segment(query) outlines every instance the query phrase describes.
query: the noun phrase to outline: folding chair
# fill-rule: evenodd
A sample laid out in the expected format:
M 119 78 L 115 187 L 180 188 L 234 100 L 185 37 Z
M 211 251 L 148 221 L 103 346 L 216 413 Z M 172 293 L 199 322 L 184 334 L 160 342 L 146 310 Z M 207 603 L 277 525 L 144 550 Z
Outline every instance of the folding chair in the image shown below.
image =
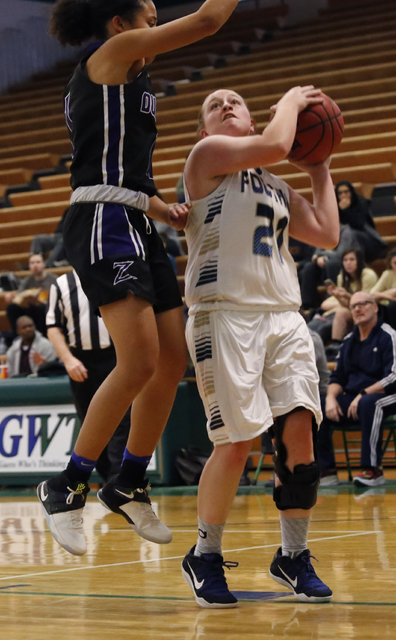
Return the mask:
M 361 437 L 353 436 L 348 438 L 348 434 L 353 434 L 360 431 L 359 425 L 344 425 L 340 423 L 333 423 L 333 431 L 341 431 L 343 438 L 344 450 L 349 481 L 352 481 L 352 469 L 360 468 L 361 446 Z M 384 419 L 383 424 L 384 435 L 383 440 L 383 451 L 382 464 L 386 463 L 391 465 L 396 466 L 396 415 L 392 415 Z M 261 454 L 252 483 L 255 486 L 262 468 L 273 468 L 272 455 L 272 451 L 268 450 L 263 442 Z M 264 463 L 265 455 L 271 455 L 271 463 Z M 393 451 L 387 449 L 391 443 L 393 443 Z M 350 449 L 354 445 L 358 445 L 357 447 Z
M 349 481 L 352 481 L 352 469 L 360 468 L 361 446 L 361 437 L 354 435 L 348 438 L 348 434 L 354 434 L 360 431 L 360 425 L 347 425 L 340 423 L 333 423 L 333 431 L 341 431 L 343 438 L 344 450 Z M 392 415 L 384 419 L 383 424 L 384 435 L 383 442 L 383 451 L 382 464 L 389 463 L 396 467 L 396 415 Z M 391 442 L 393 442 L 394 453 L 392 450 L 388 451 L 388 448 Z M 353 445 L 359 445 L 354 448 Z

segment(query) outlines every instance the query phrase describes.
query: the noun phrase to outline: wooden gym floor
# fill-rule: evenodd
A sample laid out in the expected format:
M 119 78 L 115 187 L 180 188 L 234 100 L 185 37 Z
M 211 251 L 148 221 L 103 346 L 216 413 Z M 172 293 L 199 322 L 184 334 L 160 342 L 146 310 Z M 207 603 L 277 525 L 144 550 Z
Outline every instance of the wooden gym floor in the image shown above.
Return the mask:
M 334 591 L 333 601 L 325 605 L 298 603 L 291 593 L 271 580 L 268 570 L 272 557 L 280 542 L 278 514 L 273 504 L 270 490 L 263 483 L 270 473 L 262 472 L 257 488 L 241 489 L 236 499 L 224 537 L 224 558 L 240 562 L 238 568 L 226 571 L 230 590 L 241 592 L 239 608 L 227 610 L 205 610 L 198 607 L 181 575 L 180 562 L 196 539 L 196 497 L 193 489 L 154 489 L 152 497 L 160 516 L 172 529 L 174 538 L 170 545 L 160 546 L 141 540 L 120 517 L 106 511 L 92 495 L 85 510 L 84 524 L 88 542 L 88 553 L 82 558 L 71 556 L 56 544 L 47 530 L 40 506 L 31 490 L 0 494 L 0 638 L 15 640 L 123 639 L 138 640 L 237 640 L 244 638 L 348 639 L 368 640 L 373 638 L 394 639 L 396 632 L 396 472 L 386 470 L 386 486 L 365 490 L 355 488 L 344 480 L 339 486 L 321 488 L 310 531 L 309 548 L 319 561 L 312 560 L 319 575 Z

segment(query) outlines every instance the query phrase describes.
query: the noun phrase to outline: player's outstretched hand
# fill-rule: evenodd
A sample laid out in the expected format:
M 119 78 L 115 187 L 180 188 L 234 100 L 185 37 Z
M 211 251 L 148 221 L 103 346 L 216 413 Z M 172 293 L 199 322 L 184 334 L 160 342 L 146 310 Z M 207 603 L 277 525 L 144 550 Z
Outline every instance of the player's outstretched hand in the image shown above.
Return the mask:
M 297 86 L 292 88 L 280 99 L 278 103 L 270 107 L 270 111 L 274 114 L 281 108 L 290 104 L 296 105 L 299 113 L 309 105 L 322 103 L 324 98 L 321 89 L 317 89 L 312 85 L 308 85 L 303 87 Z
M 183 230 L 187 222 L 187 217 L 189 212 L 191 208 L 191 204 L 184 203 L 180 204 L 177 203 L 169 205 L 168 209 L 169 225 L 179 231 Z

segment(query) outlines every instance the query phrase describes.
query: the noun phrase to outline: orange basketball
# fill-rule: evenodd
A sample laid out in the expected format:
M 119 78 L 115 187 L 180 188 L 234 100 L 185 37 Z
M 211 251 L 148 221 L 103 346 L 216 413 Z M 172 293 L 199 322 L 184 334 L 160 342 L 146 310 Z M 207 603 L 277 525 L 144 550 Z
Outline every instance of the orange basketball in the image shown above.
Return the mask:
M 311 105 L 299 113 L 297 124 L 296 134 L 291 151 L 288 156 L 289 159 L 294 160 L 301 161 L 312 164 L 322 162 L 334 152 L 342 140 L 344 129 L 344 120 L 341 111 L 335 102 L 325 94 L 323 103 L 315 105 Z

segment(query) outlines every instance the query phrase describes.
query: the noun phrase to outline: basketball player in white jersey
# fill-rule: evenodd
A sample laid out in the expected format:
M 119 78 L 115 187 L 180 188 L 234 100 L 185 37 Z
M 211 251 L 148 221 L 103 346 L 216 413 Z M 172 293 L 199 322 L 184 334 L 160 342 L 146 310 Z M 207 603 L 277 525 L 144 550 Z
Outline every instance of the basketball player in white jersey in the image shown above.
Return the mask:
M 238 602 L 227 586 L 223 568 L 238 564 L 224 562 L 221 553 L 222 534 L 253 439 L 271 427 L 275 446 L 275 467 L 277 478 L 273 497 L 280 512 L 282 543 L 271 565 L 270 574 L 276 581 L 292 590 L 299 601 L 322 602 L 330 599 L 333 593 L 317 576 L 311 564 L 307 541 L 310 512 L 315 503 L 320 473 L 315 458 L 315 435 L 321 416 L 314 348 L 305 323 L 299 313 L 301 302 L 295 265 L 288 249 L 288 235 L 312 245 L 333 248 L 338 243 L 339 229 L 337 205 L 329 169 L 330 159 L 318 165 L 297 165 L 311 175 L 313 205 L 263 168 L 286 158 L 292 146 L 299 112 L 309 105 L 322 102 L 321 92 L 312 86 L 292 88 L 273 108 L 274 117 L 261 135 L 254 135 L 254 124 L 244 100 L 232 90 L 219 90 L 209 95 L 204 102 L 200 117 L 201 140 L 193 149 L 187 161 L 184 176 L 186 200 L 192 204 L 185 230 L 189 257 L 186 275 L 186 299 L 190 315 L 187 326 L 187 341 L 195 366 L 199 389 L 206 411 L 208 431 L 214 450 L 201 475 L 198 494 L 198 541 L 183 560 L 182 573 L 202 607 L 233 607 Z

